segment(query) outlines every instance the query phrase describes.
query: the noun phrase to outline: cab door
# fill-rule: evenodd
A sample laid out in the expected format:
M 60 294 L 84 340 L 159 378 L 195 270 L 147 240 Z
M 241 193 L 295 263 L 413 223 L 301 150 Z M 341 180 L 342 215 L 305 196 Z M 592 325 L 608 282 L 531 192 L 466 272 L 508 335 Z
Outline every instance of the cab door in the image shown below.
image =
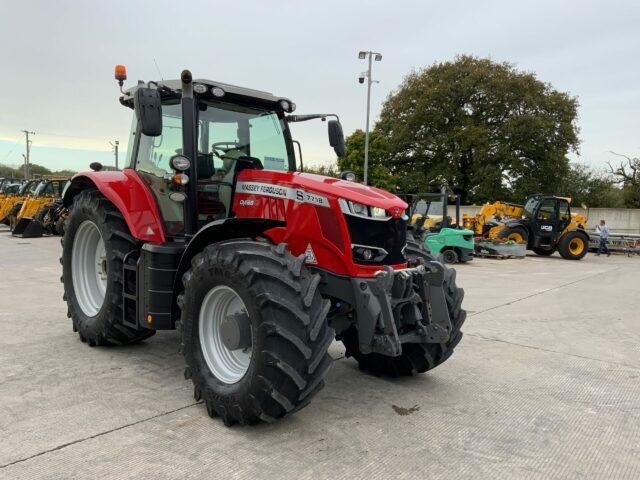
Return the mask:
M 571 216 L 570 209 L 568 201 L 562 199 L 558 199 L 558 221 L 556 235 L 556 239 L 560 236 L 569 225 L 571 221 Z
M 555 239 L 559 233 L 558 230 L 558 221 L 557 200 L 553 198 L 542 199 L 536 211 L 532 224 L 532 229 L 534 236 L 534 247 L 552 247 L 555 243 Z

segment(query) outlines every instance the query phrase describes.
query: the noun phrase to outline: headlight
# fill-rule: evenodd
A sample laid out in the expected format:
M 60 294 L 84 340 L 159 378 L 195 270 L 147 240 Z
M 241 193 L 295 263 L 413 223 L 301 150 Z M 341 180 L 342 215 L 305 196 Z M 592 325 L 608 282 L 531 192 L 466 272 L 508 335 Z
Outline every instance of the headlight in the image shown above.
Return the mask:
M 340 199 L 339 202 L 343 213 L 351 215 L 379 220 L 388 220 L 391 216 L 382 208 L 368 206 L 360 203 L 342 199 Z

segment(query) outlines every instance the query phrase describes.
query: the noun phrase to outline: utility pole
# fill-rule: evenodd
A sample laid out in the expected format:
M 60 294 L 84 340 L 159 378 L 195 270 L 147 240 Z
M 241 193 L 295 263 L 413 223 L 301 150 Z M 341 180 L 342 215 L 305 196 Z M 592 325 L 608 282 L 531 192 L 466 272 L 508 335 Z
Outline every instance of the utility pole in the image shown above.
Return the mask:
M 115 156 L 115 166 L 116 170 L 119 170 L 118 160 L 119 142 L 120 141 L 116 140 L 113 142 L 115 143 L 109 142 L 113 148 L 113 149 Z
M 29 172 L 30 150 L 30 145 L 31 143 L 29 139 L 29 135 L 35 135 L 35 132 L 31 132 L 26 130 L 21 131 L 25 134 L 26 144 L 26 148 L 25 155 L 23 155 L 24 159 L 24 176 L 25 180 L 29 180 Z
M 371 84 L 379 82 L 372 80 L 372 60 L 381 61 L 382 56 L 379 52 L 365 51 L 360 51 L 358 56 L 360 60 L 368 57 L 368 71 L 362 74 L 359 78 L 360 83 L 364 83 L 364 77 L 367 77 L 367 99 L 366 120 L 365 141 L 364 164 L 364 185 L 368 185 L 368 161 L 369 139 L 370 108 Z

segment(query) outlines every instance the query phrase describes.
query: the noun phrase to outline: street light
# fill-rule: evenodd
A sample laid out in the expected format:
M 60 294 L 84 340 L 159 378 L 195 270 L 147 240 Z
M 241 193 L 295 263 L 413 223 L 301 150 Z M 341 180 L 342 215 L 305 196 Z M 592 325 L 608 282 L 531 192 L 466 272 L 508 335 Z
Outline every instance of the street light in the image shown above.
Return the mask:
M 370 106 L 370 95 L 372 83 L 379 83 L 372 79 L 372 60 L 378 61 L 382 61 L 382 54 L 377 52 L 367 51 L 360 51 L 358 54 L 358 58 L 362 60 L 368 58 L 368 71 L 362 73 L 359 77 L 359 83 L 364 83 L 364 79 L 367 78 L 367 108 L 366 119 L 365 142 L 364 165 L 364 184 L 368 185 L 368 159 L 369 137 Z

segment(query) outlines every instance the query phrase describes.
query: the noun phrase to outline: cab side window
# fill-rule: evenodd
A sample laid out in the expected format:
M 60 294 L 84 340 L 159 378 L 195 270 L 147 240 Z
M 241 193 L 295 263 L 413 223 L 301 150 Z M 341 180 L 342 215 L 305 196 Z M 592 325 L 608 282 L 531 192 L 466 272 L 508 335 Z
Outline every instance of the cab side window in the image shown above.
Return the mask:
M 537 218 L 541 220 L 555 220 L 555 211 L 556 201 L 553 199 L 545 199 L 541 204 L 538 211 Z
M 560 220 L 565 221 L 569 221 L 570 219 L 570 211 L 568 202 L 564 201 L 560 201 L 562 202 L 559 202 L 559 216 Z
M 169 161 L 172 156 L 182 152 L 182 141 L 181 108 L 179 103 L 174 105 L 163 105 L 163 125 L 162 134 L 157 137 L 150 137 L 140 134 L 140 138 L 135 161 L 136 169 L 142 179 L 149 187 L 156 199 L 159 209 L 164 221 L 165 232 L 169 235 L 175 235 L 181 233 L 184 229 L 184 213 L 183 204 L 170 199 L 172 171 Z

